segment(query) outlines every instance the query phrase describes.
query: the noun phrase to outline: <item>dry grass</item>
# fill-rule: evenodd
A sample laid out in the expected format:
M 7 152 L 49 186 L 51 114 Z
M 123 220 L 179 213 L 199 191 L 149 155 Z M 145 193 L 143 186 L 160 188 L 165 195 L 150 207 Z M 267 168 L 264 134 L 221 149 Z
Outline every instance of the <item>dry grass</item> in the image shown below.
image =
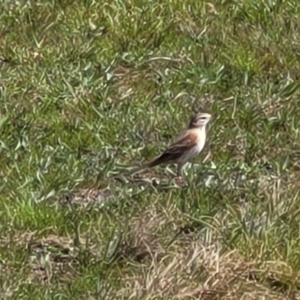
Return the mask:
M 0 213 L 0 299 L 300 299 L 299 220 L 300 145 L 299 132 L 299 20 L 300 4 L 296 0 L 273 1 L 184 1 L 160 2 L 137 0 L 107 1 L 8 1 L 1 3 L 0 90 L 0 174 L 1 178 Z M 203 107 L 213 112 L 215 117 L 208 131 L 208 142 L 202 154 L 185 168 L 187 185 L 180 185 L 174 178 L 174 166 L 151 169 L 129 179 L 121 174 L 129 168 L 156 156 L 185 125 L 190 116 Z

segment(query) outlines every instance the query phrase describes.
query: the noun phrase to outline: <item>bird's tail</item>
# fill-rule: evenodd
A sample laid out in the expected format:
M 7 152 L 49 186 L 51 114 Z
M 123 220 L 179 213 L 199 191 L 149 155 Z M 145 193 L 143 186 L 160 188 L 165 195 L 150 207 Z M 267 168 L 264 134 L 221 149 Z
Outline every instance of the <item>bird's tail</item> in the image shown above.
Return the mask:
M 133 168 L 127 172 L 123 173 L 125 174 L 123 175 L 130 176 L 143 170 L 143 169 L 150 168 L 154 167 L 164 162 L 165 161 L 165 157 L 162 155 L 156 158 L 151 161 L 139 166 Z
M 148 166 L 147 164 L 143 164 L 145 165 L 135 167 L 133 168 L 127 172 L 126 173 L 125 175 L 129 176 L 139 172 L 140 171 L 148 167 Z
M 151 161 L 143 164 L 143 165 L 132 168 L 130 171 L 126 172 L 126 175 L 130 176 L 131 175 L 132 175 L 141 171 L 144 169 L 149 168 L 151 168 L 159 164 L 161 164 L 159 163 L 161 162 L 156 159 L 155 159 Z

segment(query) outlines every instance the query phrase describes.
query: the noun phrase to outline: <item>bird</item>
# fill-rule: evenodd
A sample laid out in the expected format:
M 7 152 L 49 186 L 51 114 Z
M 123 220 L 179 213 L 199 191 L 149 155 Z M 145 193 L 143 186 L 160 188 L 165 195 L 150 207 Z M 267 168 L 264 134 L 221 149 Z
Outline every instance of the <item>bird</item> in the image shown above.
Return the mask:
M 173 163 L 177 164 L 177 178 L 183 180 L 184 180 L 182 172 L 182 169 L 185 164 L 191 160 L 200 153 L 203 149 L 205 145 L 206 139 L 206 126 L 213 116 L 210 113 L 202 111 L 192 116 L 187 127 L 165 150 L 162 154 L 155 158 L 151 161 L 144 164 L 129 171 L 127 175 L 131 175 L 142 170 L 147 168 L 151 168 L 162 164 Z

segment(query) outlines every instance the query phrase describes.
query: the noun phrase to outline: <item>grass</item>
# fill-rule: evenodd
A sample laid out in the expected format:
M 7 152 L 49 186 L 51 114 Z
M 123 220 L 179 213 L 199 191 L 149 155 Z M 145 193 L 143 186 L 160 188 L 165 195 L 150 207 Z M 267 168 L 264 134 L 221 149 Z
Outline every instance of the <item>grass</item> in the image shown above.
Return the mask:
M 299 221 L 300 153 L 299 46 L 300 2 L 295 0 L 253 1 L 152 1 L 136 0 L 104 2 L 103 1 L 2 1 L 0 19 L 1 44 L 0 105 L 0 190 L 0 283 L 1 299 L 132 299 L 300 299 Z M 148 160 L 157 155 L 200 108 L 210 109 L 216 118 L 209 127 L 207 147 L 185 170 L 188 186 L 178 188 L 173 179 L 174 166 L 149 170 L 122 183 L 115 181 L 113 177 L 139 162 Z

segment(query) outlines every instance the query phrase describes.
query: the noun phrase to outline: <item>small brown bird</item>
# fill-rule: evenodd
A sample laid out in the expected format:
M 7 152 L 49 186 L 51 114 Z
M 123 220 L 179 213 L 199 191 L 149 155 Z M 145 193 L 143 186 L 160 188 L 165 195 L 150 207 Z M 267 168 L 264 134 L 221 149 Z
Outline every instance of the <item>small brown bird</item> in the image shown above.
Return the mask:
M 141 166 L 129 171 L 128 176 L 139 171 L 146 168 L 151 168 L 161 164 L 168 163 L 177 163 L 177 176 L 182 179 L 182 169 L 185 164 L 192 159 L 201 152 L 204 147 L 206 140 L 206 127 L 207 123 L 211 120 L 211 114 L 204 112 L 200 112 L 192 117 L 186 130 L 184 130 L 164 152 L 159 156 L 153 160 Z

